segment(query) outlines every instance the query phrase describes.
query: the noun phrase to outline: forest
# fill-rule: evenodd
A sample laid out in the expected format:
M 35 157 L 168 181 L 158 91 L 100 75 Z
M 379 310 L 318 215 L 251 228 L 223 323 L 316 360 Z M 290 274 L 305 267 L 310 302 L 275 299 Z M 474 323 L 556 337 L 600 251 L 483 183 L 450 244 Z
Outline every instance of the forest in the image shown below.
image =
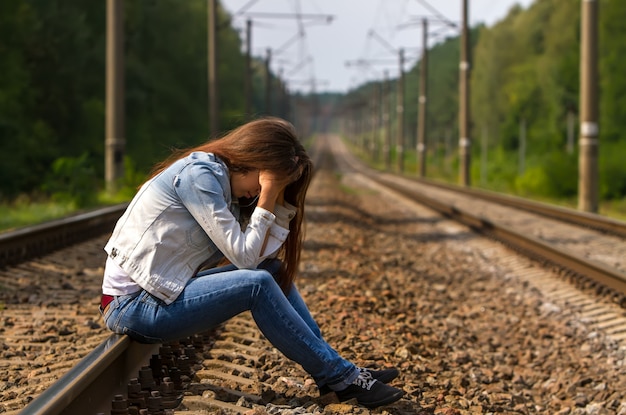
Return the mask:
M 538 0 L 526 9 L 514 6 L 506 17 L 491 27 L 481 26 L 470 28 L 471 58 L 470 103 L 472 150 L 472 184 L 489 189 L 545 199 L 575 199 L 578 183 L 578 153 L 581 2 L 569 0 Z M 615 0 L 599 0 L 599 107 L 600 115 L 599 156 L 600 198 L 606 202 L 623 202 L 626 195 L 626 169 L 622 160 L 626 153 L 626 79 L 623 75 L 626 62 L 626 28 L 622 23 L 626 17 L 626 2 Z M 451 35 L 428 50 L 427 108 L 428 176 L 456 182 L 458 127 L 460 37 Z M 415 152 L 418 108 L 420 61 L 405 75 L 405 135 L 409 150 L 405 154 L 407 169 L 415 171 Z M 380 88 L 377 82 L 362 86 L 343 99 L 346 104 L 372 95 L 372 88 Z M 391 102 L 397 102 L 392 88 Z
M 106 1 L 30 0 L 0 3 L 0 178 L 0 201 L 6 204 L 16 200 L 57 199 L 82 208 L 103 202 L 97 196 L 103 187 L 104 163 Z M 580 26 L 580 0 L 537 0 L 527 9 L 516 7 L 496 25 L 471 27 L 471 88 L 472 183 L 490 189 L 546 198 L 572 198 L 577 192 Z M 173 148 L 190 146 L 209 139 L 207 83 L 207 0 L 144 0 L 124 2 L 126 139 L 124 198 L 131 194 L 153 165 Z M 606 201 L 621 201 L 626 193 L 626 169 L 622 160 L 626 152 L 626 79 L 623 75 L 626 62 L 626 3 L 621 0 L 599 0 L 600 166 L 601 198 Z M 428 175 L 454 180 L 457 154 L 449 147 L 458 141 L 458 100 L 459 36 L 448 36 L 429 49 L 428 70 Z M 230 16 L 221 8 L 218 17 L 218 70 L 220 94 L 219 127 L 225 131 L 244 120 L 243 80 L 246 60 L 241 35 L 233 27 Z M 405 85 L 405 131 L 409 144 L 416 140 L 420 61 L 407 70 Z M 331 115 L 378 84 L 368 83 L 343 95 L 329 93 L 291 98 L 311 101 Z M 264 114 L 266 69 L 261 59 L 255 57 L 252 106 L 254 114 Z M 314 127 L 335 128 L 336 123 L 318 120 Z M 523 130 L 525 152 L 519 155 Z M 282 82 L 276 74 L 269 74 L 275 83 Z
M 0 3 L 0 158 L 0 198 L 5 202 L 17 197 L 69 197 L 80 206 L 95 203 L 96 190 L 103 187 L 104 168 L 106 1 L 87 2 L 80 0 L 30 0 Z M 131 190 L 141 182 L 153 164 L 175 148 L 194 145 L 209 139 L 207 61 L 207 0 L 124 1 L 126 185 Z M 232 28 L 228 15 L 219 8 L 217 41 L 220 52 L 218 67 L 220 89 L 219 122 L 221 128 L 227 130 L 241 123 L 245 99 L 242 86 L 245 68 L 245 58 L 239 33 Z M 265 65 L 254 61 L 253 112 L 262 114 L 264 102 Z

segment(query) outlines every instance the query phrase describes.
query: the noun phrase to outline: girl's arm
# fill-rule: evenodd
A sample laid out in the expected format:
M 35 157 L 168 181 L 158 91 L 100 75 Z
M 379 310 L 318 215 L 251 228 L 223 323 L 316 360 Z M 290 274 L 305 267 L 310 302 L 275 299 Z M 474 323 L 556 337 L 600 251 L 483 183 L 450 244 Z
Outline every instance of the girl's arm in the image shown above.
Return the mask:
M 231 189 L 224 186 L 223 174 L 220 169 L 200 164 L 191 164 L 181 172 L 175 184 L 176 191 L 181 202 L 202 228 L 220 251 L 237 267 L 251 269 L 255 268 L 268 256 L 263 254 L 262 248 L 268 232 L 275 222 L 275 214 L 265 209 L 271 206 L 271 193 L 266 192 L 263 204 L 267 207 L 254 210 L 247 227 L 244 231 L 230 209 L 225 192 Z M 275 245 L 280 246 L 290 232 L 286 229 L 278 230 L 268 245 L 268 250 L 275 250 Z M 181 235 L 181 238 L 192 239 L 193 235 Z
M 262 208 L 270 212 L 274 213 L 277 204 L 283 207 L 284 203 L 284 190 L 288 183 L 288 179 L 278 176 L 271 172 L 267 171 L 261 171 L 259 175 L 259 183 L 261 187 L 261 192 L 256 206 Z M 261 253 L 265 253 L 268 240 L 270 236 L 270 229 L 268 229 L 262 246 Z

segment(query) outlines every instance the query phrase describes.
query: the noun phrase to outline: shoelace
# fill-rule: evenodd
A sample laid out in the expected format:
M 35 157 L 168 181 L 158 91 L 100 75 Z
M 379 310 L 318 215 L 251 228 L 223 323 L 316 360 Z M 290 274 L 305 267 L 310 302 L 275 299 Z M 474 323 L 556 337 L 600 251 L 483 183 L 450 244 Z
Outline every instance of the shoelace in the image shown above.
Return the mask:
M 366 377 L 371 378 L 373 377 L 371 373 L 367 368 L 359 367 L 360 374 L 365 376 Z
M 374 379 L 369 371 L 362 369 L 360 369 L 360 375 L 354 380 L 353 384 L 365 389 L 369 391 L 376 380 L 377 379 Z

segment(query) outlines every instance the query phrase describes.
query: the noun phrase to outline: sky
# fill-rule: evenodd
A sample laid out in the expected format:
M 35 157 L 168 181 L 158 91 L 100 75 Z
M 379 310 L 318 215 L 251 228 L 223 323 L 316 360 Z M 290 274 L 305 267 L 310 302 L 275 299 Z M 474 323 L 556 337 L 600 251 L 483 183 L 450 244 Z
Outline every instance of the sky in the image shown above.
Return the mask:
M 233 26 L 238 29 L 244 42 L 246 21 L 252 20 L 252 52 L 254 56 L 266 58 L 268 48 L 272 51 L 271 65 L 272 71 L 286 81 L 289 92 L 347 92 L 369 81 L 384 79 L 385 70 L 394 79 L 399 72 L 399 50 L 404 49 L 406 71 L 419 60 L 422 41 L 422 18 L 429 19 L 428 35 L 430 47 L 446 37 L 458 33 L 462 18 L 461 13 L 462 0 L 221 0 L 221 4 L 234 17 Z M 481 23 L 490 26 L 504 18 L 515 4 L 527 9 L 535 0 L 468 0 L 468 19 L 471 26 Z

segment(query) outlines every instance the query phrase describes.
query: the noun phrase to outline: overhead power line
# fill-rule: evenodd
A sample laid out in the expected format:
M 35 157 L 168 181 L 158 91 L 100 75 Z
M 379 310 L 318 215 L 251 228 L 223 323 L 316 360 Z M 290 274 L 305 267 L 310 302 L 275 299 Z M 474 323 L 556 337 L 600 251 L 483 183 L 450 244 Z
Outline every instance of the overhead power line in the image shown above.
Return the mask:
M 419 3 L 424 7 L 428 9 L 431 13 L 439 19 L 445 22 L 449 25 L 456 27 L 458 27 L 458 25 L 449 19 L 447 18 L 430 4 L 425 0 L 415 0 Z

